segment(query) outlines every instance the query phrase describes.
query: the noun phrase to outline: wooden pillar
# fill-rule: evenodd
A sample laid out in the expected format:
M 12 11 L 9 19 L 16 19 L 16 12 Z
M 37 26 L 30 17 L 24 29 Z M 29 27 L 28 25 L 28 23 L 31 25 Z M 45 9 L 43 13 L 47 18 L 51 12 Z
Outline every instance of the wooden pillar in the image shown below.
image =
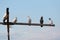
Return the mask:
M 6 9 L 7 17 L 7 28 L 8 40 L 10 40 L 9 28 L 9 8 Z

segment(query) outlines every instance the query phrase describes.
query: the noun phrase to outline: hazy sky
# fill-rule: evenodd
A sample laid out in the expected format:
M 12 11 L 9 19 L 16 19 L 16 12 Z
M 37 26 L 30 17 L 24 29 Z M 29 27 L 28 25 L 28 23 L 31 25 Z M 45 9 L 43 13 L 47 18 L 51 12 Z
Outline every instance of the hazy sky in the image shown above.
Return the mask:
M 12 21 L 14 17 L 17 17 L 19 23 L 20 22 L 28 22 L 28 20 L 27 16 L 30 16 L 32 20 L 33 24 L 35 21 L 35 23 L 39 23 L 40 17 L 43 16 L 44 18 L 44 23 L 48 23 L 49 19 L 48 21 L 48 18 L 52 18 L 53 21 L 56 26 L 55 27 L 45 26 L 42 28 L 39 26 L 21 26 L 23 25 L 15 26 L 17 25 L 11 26 L 10 31 L 10 36 L 11 34 L 10 38 L 11 36 L 11 40 L 60 40 L 60 23 L 59 25 L 60 21 L 60 17 L 59 19 L 60 15 L 60 0 L 0 0 L 0 20 L 2 23 L 4 12 L 5 14 L 5 10 L 8 6 L 10 14 L 10 21 Z M 4 25 L 0 25 L 0 40 L 7 40 L 7 35 L 6 26 Z

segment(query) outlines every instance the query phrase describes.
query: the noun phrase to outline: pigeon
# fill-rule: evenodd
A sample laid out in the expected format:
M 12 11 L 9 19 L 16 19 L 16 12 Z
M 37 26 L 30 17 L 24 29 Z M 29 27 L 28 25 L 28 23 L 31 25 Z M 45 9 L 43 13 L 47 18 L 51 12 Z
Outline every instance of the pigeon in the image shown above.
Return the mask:
M 3 21 L 5 24 L 6 19 L 7 21 L 7 16 L 8 16 L 6 12 L 3 17 Z
M 31 21 L 31 20 L 30 16 L 28 16 L 28 21 L 30 27 Z
M 52 21 L 50 17 L 49 19 L 49 24 L 53 24 L 53 19 Z
M 16 23 L 17 22 L 17 18 L 16 16 L 13 20 L 13 23 Z

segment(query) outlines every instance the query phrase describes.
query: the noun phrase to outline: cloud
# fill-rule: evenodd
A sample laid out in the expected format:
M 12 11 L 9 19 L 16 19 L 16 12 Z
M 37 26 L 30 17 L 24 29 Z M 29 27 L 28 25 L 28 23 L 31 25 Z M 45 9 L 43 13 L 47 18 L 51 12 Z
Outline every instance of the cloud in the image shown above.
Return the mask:
M 59 36 L 60 38 L 60 32 L 59 31 L 55 31 L 55 29 L 53 28 L 45 28 L 47 29 L 41 28 L 43 29 L 38 30 L 39 28 L 34 29 L 32 28 L 27 28 L 29 29 L 25 28 L 27 29 L 22 31 L 20 30 L 19 32 L 19 30 L 15 32 L 14 32 L 11 34 L 12 38 L 12 39 L 19 40 L 38 40 L 36 39 L 41 40 L 55 40 L 60 39 Z M 36 31 L 36 29 L 37 29 L 37 30 Z
M 34 27 L 31 27 L 27 28 L 22 28 L 22 30 L 18 29 L 19 30 L 15 29 L 17 30 L 12 29 L 10 30 L 10 34 L 11 40 L 55 40 L 60 39 L 59 36 L 60 38 L 60 33 L 57 29 L 57 32 L 56 29 L 52 28 L 40 28 Z M 0 38 L 4 40 L 5 39 L 7 39 L 7 33 L 6 32 L 2 32 L 1 30 L 0 34 Z

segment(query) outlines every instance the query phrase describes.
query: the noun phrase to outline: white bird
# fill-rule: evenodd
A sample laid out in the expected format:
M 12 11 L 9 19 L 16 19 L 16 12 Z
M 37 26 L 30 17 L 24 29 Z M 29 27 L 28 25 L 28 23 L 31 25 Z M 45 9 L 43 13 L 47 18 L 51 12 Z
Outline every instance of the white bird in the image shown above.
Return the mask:
M 15 23 L 17 22 L 17 17 L 15 17 L 12 22 Z M 9 28 L 12 28 L 12 25 L 9 25 Z
M 17 18 L 16 16 L 13 20 L 13 23 L 16 23 L 17 22 Z
M 6 11 L 3 17 L 3 18 L 7 18 L 7 16 Z
M 8 16 L 6 12 L 5 13 L 3 17 L 3 21 L 4 23 L 7 19 L 7 15 Z
M 28 18 L 28 23 L 31 24 L 31 19 L 29 15 Z M 29 24 L 29 26 L 30 26 L 30 25 Z
M 49 24 L 53 24 L 53 19 L 52 21 L 50 17 L 49 19 Z

